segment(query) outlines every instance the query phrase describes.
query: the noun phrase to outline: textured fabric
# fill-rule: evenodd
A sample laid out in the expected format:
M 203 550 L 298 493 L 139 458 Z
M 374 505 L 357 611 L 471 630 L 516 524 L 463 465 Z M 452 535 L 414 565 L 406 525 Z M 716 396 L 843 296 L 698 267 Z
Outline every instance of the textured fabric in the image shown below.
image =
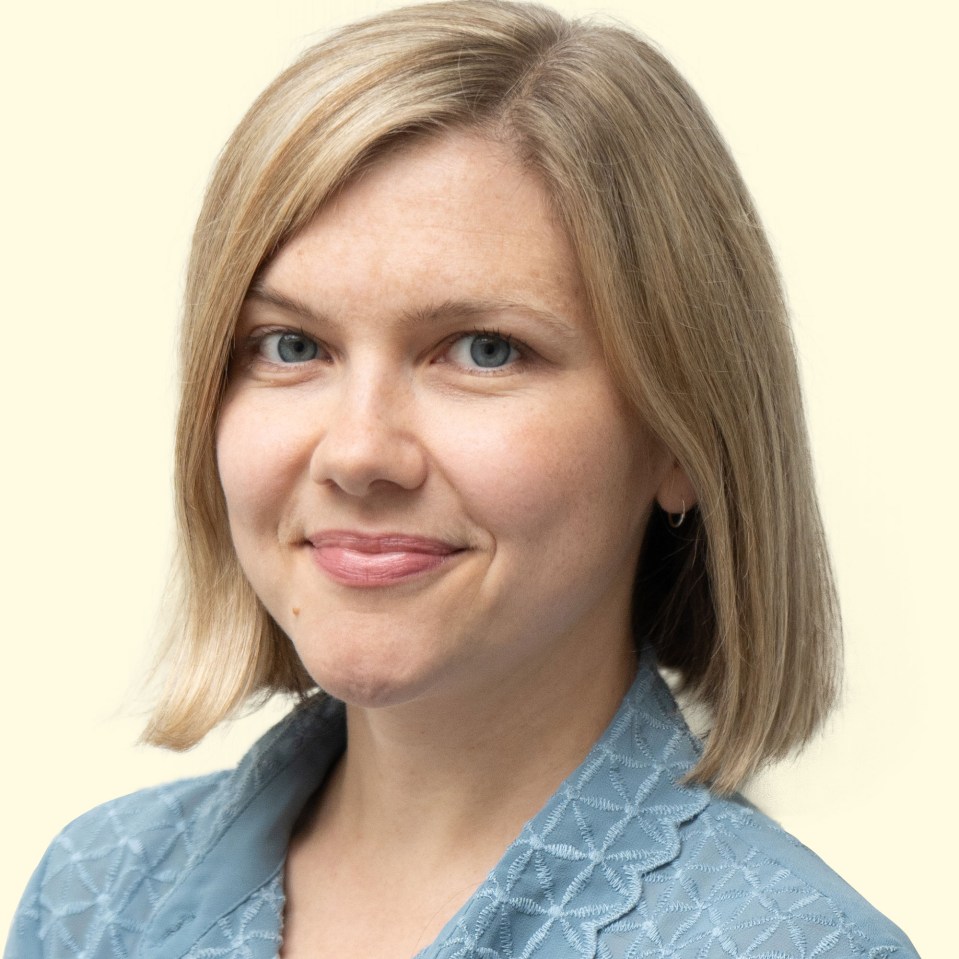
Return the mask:
M 917 959 L 909 940 L 807 849 L 742 800 L 717 798 L 703 788 L 678 785 L 697 759 L 698 748 L 656 670 L 646 663 L 604 736 L 505 853 L 490 875 L 419 959 L 576 959 L 589 956 L 599 959 L 746 959 Z M 101 806 L 72 823 L 54 840 L 26 890 L 4 955 L 9 959 L 214 959 L 273 959 L 279 948 L 284 904 L 283 867 L 289 835 L 300 811 L 345 746 L 343 705 L 318 696 L 299 707 L 257 743 L 236 770 L 146 790 Z

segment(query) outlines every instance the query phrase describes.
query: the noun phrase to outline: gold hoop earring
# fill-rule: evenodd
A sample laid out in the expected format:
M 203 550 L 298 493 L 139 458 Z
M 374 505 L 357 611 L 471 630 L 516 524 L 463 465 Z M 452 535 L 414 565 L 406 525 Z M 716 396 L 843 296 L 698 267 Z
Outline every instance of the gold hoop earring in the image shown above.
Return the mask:
M 686 512 L 685 501 L 682 499 L 682 510 L 680 514 L 667 513 L 667 519 L 668 523 L 671 528 L 676 529 L 680 528 L 683 524 L 686 518 Z

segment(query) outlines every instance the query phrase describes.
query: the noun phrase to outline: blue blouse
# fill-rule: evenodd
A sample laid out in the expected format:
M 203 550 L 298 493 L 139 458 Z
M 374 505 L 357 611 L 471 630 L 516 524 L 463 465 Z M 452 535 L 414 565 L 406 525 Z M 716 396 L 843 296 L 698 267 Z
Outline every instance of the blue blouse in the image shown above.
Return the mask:
M 573 959 L 580 956 L 601 959 L 853 959 L 918 959 L 908 939 L 804 846 L 740 798 L 718 798 L 703 787 L 678 784 L 697 759 L 699 748 L 656 670 L 646 662 L 603 737 L 510 846 L 486 880 L 417 959 Z M 73 822 L 53 841 L 26 889 L 4 954 L 7 959 L 215 959 L 269 959 L 279 952 L 284 904 L 283 869 L 290 833 L 301 811 L 345 746 L 344 705 L 319 695 L 302 704 L 261 739 L 234 770 L 147 789 L 96 808 Z

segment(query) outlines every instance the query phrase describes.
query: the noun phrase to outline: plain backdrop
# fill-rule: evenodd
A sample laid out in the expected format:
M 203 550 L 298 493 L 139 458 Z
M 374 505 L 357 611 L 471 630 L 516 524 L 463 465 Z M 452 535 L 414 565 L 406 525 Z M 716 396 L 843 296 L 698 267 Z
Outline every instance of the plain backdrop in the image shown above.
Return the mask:
M 171 549 L 170 488 L 176 327 L 190 232 L 215 155 L 255 94 L 317 34 L 387 3 L 219 0 L 168 0 L 163 4 L 56 0 L 6 13 L 1 59 L 4 128 L 2 229 L 3 589 L 4 870 L 0 882 L 0 927 L 6 927 L 24 884 L 50 838 L 69 820 L 101 801 L 155 782 L 229 765 L 280 712 L 282 704 L 229 726 L 186 756 L 134 746 L 142 721 L 138 682 L 154 635 Z M 907 931 L 924 957 L 947 956 L 949 861 L 956 859 L 952 717 L 956 686 L 957 413 L 956 194 L 954 27 L 945 2 L 710 0 L 618 0 L 600 8 L 655 38 L 702 94 L 741 165 L 778 252 L 794 314 L 822 504 L 835 560 L 846 625 L 848 677 L 844 706 L 813 748 L 755 782 L 748 793 Z M 581 0 L 562 0 L 567 14 L 597 10 Z

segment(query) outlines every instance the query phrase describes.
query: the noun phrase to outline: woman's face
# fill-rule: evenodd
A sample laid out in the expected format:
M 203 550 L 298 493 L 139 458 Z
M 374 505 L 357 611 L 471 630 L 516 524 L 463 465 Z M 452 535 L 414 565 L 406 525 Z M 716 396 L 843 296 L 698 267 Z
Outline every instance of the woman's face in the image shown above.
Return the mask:
M 669 458 L 624 406 L 608 374 L 568 240 L 549 214 L 544 190 L 505 147 L 469 135 L 413 142 L 385 157 L 350 185 L 272 259 L 246 300 L 236 333 L 235 356 L 218 428 L 217 457 L 235 549 L 251 584 L 321 687 L 347 702 L 375 707 L 549 675 L 548 670 L 576 668 L 629 647 L 629 594 L 650 503 L 669 473 Z

